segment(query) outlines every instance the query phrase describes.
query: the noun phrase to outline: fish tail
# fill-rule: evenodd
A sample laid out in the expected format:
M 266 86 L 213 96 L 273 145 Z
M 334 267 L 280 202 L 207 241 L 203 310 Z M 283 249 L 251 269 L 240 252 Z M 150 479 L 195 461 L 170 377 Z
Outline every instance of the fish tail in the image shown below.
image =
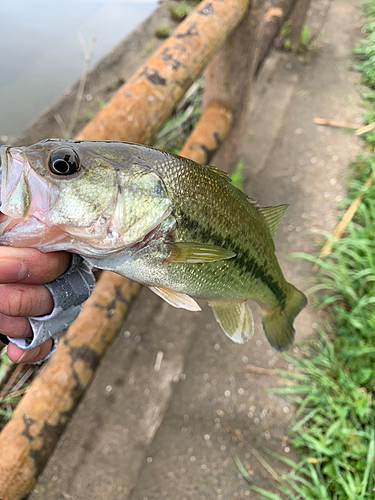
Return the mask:
M 273 348 L 280 352 L 286 350 L 292 345 L 294 338 L 294 333 L 293 322 L 295 318 L 307 303 L 306 296 L 292 285 L 288 283 L 288 289 L 286 302 L 284 308 L 279 307 L 266 311 L 263 317 L 263 326 L 268 340 Z

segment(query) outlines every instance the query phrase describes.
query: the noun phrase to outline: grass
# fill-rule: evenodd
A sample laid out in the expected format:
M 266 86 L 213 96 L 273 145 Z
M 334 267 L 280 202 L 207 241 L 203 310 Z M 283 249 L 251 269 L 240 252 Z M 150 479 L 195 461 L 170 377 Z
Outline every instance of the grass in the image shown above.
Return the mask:
M 322 500 L 369 500 L 375 498 L 375 435 L 375 401 L 373 397 L 375 390 L 375 241 L 372 236 L 375 226 L 375 184 L 365 194 L 362 203 L 344 238 L 335 246 L 333 252 L 322 262 L 316 285 L 310 292 L 315 292 L 316 306 L 327 311 L 330 319 L 325 326 L 325 331 L 319 329 L 317 341 L 304 345 L 302 351 L 306 354 L 297 359 L 291 356 L 284 355 L 285 359 L 294 365 L 295 370 L 282 372 L 285 384 L 272 391 L 281 395 L 298 408 L 289 431 L 291 443 L 301 460 L 298 464 L 278 454 L 279 459 L 292 469 L 282 476 L 282 485 L 275 483 L 275 487 L 289 499 Z M 277 495 L 252 485 L 262 498 L 274 499 Z M 369 174 L 375 159 L 373 154 L 368 157 L 367 165 Z M 308 255 L 295 255 L 316 262 L 318 258 Z
M 158 26 L 156 27 L 155 32 L 155 36 L 158 38 L 164 39 L 169 37 L 170 36 L 172 31 L 170 26 L 167 22 L 163 22 Z
M 173 20 L 178 21 L 178 22 L 184 20 L 192 10 L 194 8 L 188 3 L 183 1 L 181 2 L 180 2 L 176 5 L 170 5 L 169 8 L 170 14 Z
M 203 87 L 203 78 L 198 78 L 185 95 L 176 108 L 171 117 L 166 123 L 157 135 L 153 144 L 153 147 L 171 152 L 177 155 L 183 146 L 191 132 L 196 125 L 201 115 L 200 111 Z
M 232 181 L 232 184 L 239 189 L 243 190 L 244 181 L 244 177 L 243 172 L 244 166 L 243 162 L 239 162 L 236 166 L 234 170 L 230 173 L 230 177 Z
M 322 32 L 315 36 L 309 27 L 305 23 L 302 27 L 298 42 L 293 43 L 291 39 L 291 32 L 293 27 L 290 20 L 282 25 L 279 35 L 279 40 L 284 50 L 289 51 L 297 55 L 298 58 L 303 62 L 309 62 L 313 56 L 317 53 L 318 47 L 320 46 L 322 38 Z
M 297 358 L 285 356 L 286 360 L 295 366 L 295 370 L 280 373 L 285 378 L 281 388 L 273 390 L 293 403 L 297 409 L 289 431 L 291 442 L 300 459 L 299 464 L 281 455 L 275 456 L 289 468 L 289 472 L 282 475 L 282 484 L 275 483 L 274 487 L 288 499 L 321 500 L 375 500 L 375 255 L 375 183 L 363 195 L 362 201 L 343 238 L 334 244 L 332 253 L 321 260 L 315 256 L 303 254 L 294 255 L 319 264 L 320 268 L 316 280 L 316 285 L 309 291 L 317 308 L 325 311 L 324 330 L 318 330 L 318 339 L 303 346 L 304 355 Z M 360 42 L 355 51 L 357 62 L 356 69 L 362 72 L 364 82 L 368 88 L 364 94 L 370 109 L 367 122 L 375 120 L 375 0 L 371 0 L 365 11 L 368 21 L 364 29 L 366 38 Z M 360 192 L 365 181 L 375 169 L 375 134 L 370 132 L 366 137 L 366 150 L 353 163 L 353 180 L 348 188 L 349 204 Z M 273 500 L 279 499 L 280 495 L 252 484 L 251 488 L 263 498 Z
M 25 392 L 30 381 L 37 371 L 37 367 L 33 366 L 16 365 L 10 361 L 6 353 L 6 349 L 4 347 L 0 352 L 0 429 L 11 419 L 14 410 Z

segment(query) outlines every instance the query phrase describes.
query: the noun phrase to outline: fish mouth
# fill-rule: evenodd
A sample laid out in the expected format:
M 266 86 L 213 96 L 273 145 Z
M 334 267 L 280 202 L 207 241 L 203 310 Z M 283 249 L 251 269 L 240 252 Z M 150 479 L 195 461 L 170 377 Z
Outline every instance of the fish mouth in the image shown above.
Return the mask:
M 7 146 L 0 146 L 1 170 L 0 244 L 16 246 L 29 246 L 37 234 L 39 240 L 46 231 L 46 221 L 51 204 L 58 196 L 55 186 L 49 181 L 40 176 L 29 164 L 21 148 L 14 148 Z
M 39 175 L 30 165 L 21 148 L 14 148 L 2 146 L 1 151 L 2 182 L 1 185 L 1 205 L 0 209 L 3 214 L 13 218 L 24 218 L 30 216 L 34 217 L 41 222 L 45 221 L 49 210 L 58 197 L 57 187 L 50 181 Z

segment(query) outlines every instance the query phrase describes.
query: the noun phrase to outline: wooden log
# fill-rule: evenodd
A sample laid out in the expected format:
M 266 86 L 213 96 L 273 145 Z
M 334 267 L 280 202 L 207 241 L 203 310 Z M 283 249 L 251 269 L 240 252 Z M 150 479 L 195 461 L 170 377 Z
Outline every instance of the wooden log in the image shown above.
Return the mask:
M 250 96 L 251 87 L 258 64 L 258 57 L 260 37 L 262 31 L 265 9 L 263 0 L 254 0 L 249 11 L 235 32 L 226 42 L 207 67 L 204 76 L 204 92 L 202 105 L 204 110 L 213 100 L 223 103 L 233 112 L 233 126 L 220 149 L 216 164 L 222 169 L 228 171 L 235 167 L 239 160 L 239 151 L 240 143 L 239 139 L 242 135 L 244 120 Z
M 213 100 L 208 106 L 180 152 L 180 155 L 194 160 L 202 164 L 208 164 L 228 132 L 232 121 L 232 115 L 227 106 Z
M 68 330 L 65 337 L 59 344 L 56 352 L 40 372 L 15 410 L 13 417 L 0 434 L 0 491 L 2 500 L 19 500 L 31 490 L 39 473 L 47 460 L 86 387 L 91 380 L 96 366 L 121 327 L 131 300 L 140 288 L 139 284 L 132 282 L 113 273 L 103 272 L 91 296 L 85 303 L 81 314 Z
M 292 9 L 289 17 L 290 27 L 290 32 L 289 36 L 292 46 L 298 45 L 300 43 L 301 39 L 302 30 L 305 23 L 307 12 L 309 8 L 310 4 L 310 0 L 297 0 L 294 5 Z
M 256 73 L 258 73 L 262 64 L 273 44 L 274 40 L 278 34 L 281 27 L 288 17 L 294 5 L 297 0 L 276 0 L 278 1 L 273 1 L 271 7 L 266 12 L 264 18 L 264 24 L 261 37 L 259 44 L 259 54 L 258 65 Z
M 250 0 L 212 0 L 201 2 L 179 26 L 174 33 L 139 69 L 128 82 L 121 87 L 108 104 L 79 134 L 78 139 L 117 140 L 149 144 L 157 131 L 170 115 L 177 103 L 204 68 L 209 60 L 245 15 L 249 6 Z

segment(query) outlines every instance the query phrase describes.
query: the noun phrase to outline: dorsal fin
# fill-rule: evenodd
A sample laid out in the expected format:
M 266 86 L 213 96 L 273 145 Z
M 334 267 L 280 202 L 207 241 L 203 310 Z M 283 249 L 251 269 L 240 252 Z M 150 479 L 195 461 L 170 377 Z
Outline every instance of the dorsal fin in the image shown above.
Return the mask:
M 209 165 L 205 165 L 210 169 L 217 175 L 229 183 L 233 182 L 232 181 L 228 173 L 225 172 L 221 170 L 216 167 Z
M 285 213 L 289 205 L 285 204 L 286 205 L 281 205 L 274 207 L 261 207 L 259 210 L 262 214 L 266 221 L 269 227 L 272 237 L 274 237 L 276 229 L 278 225 Z
M 255 200 L 249 197 L 248 195 L 244 194 L 244 195 L 249 203 L 254 206 L 254 207 L 259 208 L 258 202 Z

